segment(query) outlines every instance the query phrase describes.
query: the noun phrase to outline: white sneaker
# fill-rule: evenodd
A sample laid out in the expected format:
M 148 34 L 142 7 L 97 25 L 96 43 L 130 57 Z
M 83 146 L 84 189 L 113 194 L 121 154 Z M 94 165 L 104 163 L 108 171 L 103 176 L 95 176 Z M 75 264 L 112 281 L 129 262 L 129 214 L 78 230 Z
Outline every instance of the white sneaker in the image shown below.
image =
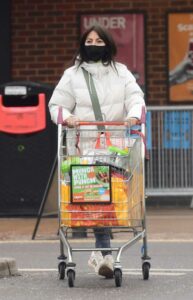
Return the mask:
M 101 262 L 99 267 L 98 270 L 98 274 L 102 276 L 105 276 L 107 278 L 113 278 L 114 273 L 113 268 L 114 260 L 112 255 L 111 254 L 107 254 L 109 255 L 104 256 L 104 258 L 102 262 Z
M 104 260 L 104 259 L 102 255 L 101 251 L 93 251 L 91 254 L 90 259 L 89 257 L 88 264 L 89 266 L 94 268 L 95 271 L 98 275 L 99 267 Z

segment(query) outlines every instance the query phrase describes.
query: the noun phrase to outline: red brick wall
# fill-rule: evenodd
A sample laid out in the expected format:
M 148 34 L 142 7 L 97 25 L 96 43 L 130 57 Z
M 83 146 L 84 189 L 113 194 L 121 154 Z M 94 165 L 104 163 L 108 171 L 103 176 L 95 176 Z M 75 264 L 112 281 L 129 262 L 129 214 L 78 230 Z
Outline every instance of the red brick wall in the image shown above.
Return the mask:
M 167 62 L 166 49 L 166 11 L 173 9 L 179 10 L 186 9 L 193 9 L 193 0 L 53 0 L 12 0 L 11 24 L 12 28 L 12 36 L 11 41 L 12 45 L 12 80 L 29 80 L 56 84 L 59 79 L 66 65 L 72 57 L 76 49 L 78 38 L 78 21 L 77 14 L 81 12 L 100 12 L 113 11 L 117 12 L 127 10 L 144 11 L 147 17 L 146 38 L 146 68 L 147 76 L 146 80 L 147 84 L 147 102 L 149 105 L 154 104 L 162 105 L 167 104 L 167 88 L 166 84 L 167 80 L 166 66 Z

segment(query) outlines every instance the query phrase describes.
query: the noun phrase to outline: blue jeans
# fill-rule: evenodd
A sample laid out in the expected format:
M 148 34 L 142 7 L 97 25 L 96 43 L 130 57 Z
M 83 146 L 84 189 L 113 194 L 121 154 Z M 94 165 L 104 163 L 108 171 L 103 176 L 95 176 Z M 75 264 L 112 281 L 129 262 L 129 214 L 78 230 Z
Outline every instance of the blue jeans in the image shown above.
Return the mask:
M 94 230 L 95 240 L 96 238 L 95 247 L 98 248 L 109 248 L 111 247 L 110 242 L 110 232 L 109 228 L 95 228 Z M 108 255 L 106 254 L 110 254 L 112 253 L 109 249 L 109 251 L 101 251 L 103 256 Z

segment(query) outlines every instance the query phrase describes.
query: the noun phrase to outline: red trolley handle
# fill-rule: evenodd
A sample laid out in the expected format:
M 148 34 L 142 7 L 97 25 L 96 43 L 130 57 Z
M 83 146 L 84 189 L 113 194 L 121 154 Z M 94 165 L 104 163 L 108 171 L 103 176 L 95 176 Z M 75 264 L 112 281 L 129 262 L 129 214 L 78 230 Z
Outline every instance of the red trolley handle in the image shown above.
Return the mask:
M 78 123 L 77 121 L 77 126 L 90 126 L 94 125 L 98 126 L 102 125 L 106 126 L 110 125 L 111 126 L 128 126 L 128 121 L 99 121 L 79 121 Z M 67 124 L 62 118 L 62 107 L 59 107 L 58 117 L 57 120 L 57 124 L 62 124 L 63 126 L 67 126 Z M 139 120 L 137 120 L 136 125 L 145 124 L 145 107 L 142 107 L 141 119 Z
M 74 127 L 83 126 L 122 126 L 129 127 L 129 122 L 127 121 L 77 121 L 77 125 Z M 63 126 L 67 126 L 67 122 L 63 121 L 62 124 Z M 141 123 L 139 119 L 136 123 L 136 125 L 140 125 Z M 133 126 L 132 124 L 131 128 Z

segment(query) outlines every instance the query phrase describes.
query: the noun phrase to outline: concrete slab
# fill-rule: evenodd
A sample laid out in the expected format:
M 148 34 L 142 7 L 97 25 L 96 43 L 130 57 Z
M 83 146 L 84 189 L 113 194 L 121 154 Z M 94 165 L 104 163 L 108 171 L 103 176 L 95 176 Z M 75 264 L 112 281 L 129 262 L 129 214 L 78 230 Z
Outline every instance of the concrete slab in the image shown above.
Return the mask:
M 16 260 L 13 258 L 0 258 L 0 278 L 4 277 L 13 276 L 19 275 L 18 268 L 17 270 Z

